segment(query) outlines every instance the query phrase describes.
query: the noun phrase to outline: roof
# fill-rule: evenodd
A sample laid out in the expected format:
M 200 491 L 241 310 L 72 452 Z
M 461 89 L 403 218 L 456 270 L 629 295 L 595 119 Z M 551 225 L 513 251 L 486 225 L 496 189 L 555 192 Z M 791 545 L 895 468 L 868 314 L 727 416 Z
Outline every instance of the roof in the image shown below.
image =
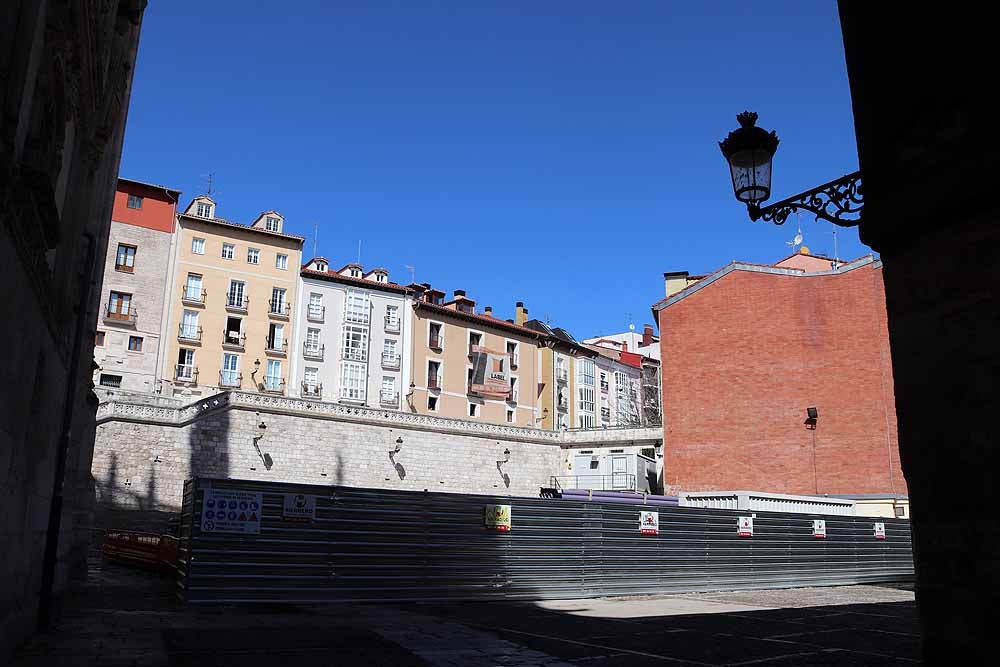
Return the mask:
M 161 189 L 175 196 L 175 199 L 179 197 L 182 193 L 180 190 L 157 184 L 121 177 L 117 179 L 122 182 L 134 184 L 157 189 Z
M 237 228 L 254 233 L 278 237 L 298 241 L 300 245 L 304 242 L 304 237 L 286 233 L 270 231 L 260 227 L 255 227 L 219 218 L 210 218 L 202 217 L 186 213 L 182 213 L 177 217 L 193 221 L 208 223 Z
M 488 315 L 482 314 L 468 313 L 423 301 L 414 301 L 414 310 L 423 309 L 464 320 L 510 331 L 532 338 L 540 338 L 544 335 L 535 329 L 513 323 Z
M 338 272 L 324 272 L 306 268 L 302 268 L 299 275 L 305 278 L 313 278 L 377 290 L 393 292 L 403 294 L 409 294 L 413 292 L 410 288 L 391 282 L 380 283 L 362 278 L 357 278 L 343 275 Z
M 594 355 L 594 352 L 584 345 L 580 343 L 570 334 L 565 329 L 557 328 L 553 328 L 541 321 L 536 319 L 526 321 L 524 326 L 537 331 L 542 334 L 547 338 L 558 342 L 579 351 Z M 556 332 L 561 332 L 561 335 Z
M 658 301 L 652 307 L 655 318 L 657 312 L 711 285 L 718 280 L 735 271 L 741 271 L 798 277 L 810 277 L 841 274 L 869 265 L 873 268 L 881 268 L 881 262 L 869 254 L 825 271 L 807 271 L 796 268 L 778 267 L 771 265 L 734 261 L 674 294 Z

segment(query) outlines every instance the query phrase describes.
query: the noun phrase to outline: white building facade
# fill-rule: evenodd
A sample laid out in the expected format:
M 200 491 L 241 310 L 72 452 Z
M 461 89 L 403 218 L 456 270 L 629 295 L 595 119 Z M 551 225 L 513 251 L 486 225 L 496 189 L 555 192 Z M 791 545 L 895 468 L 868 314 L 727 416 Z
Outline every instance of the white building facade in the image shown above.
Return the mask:
M 378 268 L 366 271 L 359 264 L 351 264 L 332 272 L 327 260 L 320 257 L 312 260 L 301 270 L 298 291 L 295 334 L 291 352 L 293 385 L 289 393 L 301 398 L 396 410 L 405 404 L 405 395 L 410 383 L 410 365 L 408 355 L 412 333 L 412 298 L 407 288 L 389 281 L 388 271 Z

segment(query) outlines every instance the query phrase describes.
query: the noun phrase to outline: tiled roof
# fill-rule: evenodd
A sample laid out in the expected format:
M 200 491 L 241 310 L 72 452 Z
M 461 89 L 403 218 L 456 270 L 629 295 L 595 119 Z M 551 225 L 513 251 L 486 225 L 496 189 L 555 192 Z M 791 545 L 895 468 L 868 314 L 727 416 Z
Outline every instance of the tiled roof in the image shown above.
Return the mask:
M 117 180 L 127 183 L 135 184 L 156 189 L 161 189 L 178 197 L 180 196 L 181 192 L 180 190 L 157 184 L 121 177 Z
M 424 309 L 465 320 L 480 323 L 484 325 L 513 331 L 532 338 L 543 338 L 543 333 L 528 327 L 519 325 L 488 315 L 471 313 L 467 313 L 439 305 L 421 301 L 414 301 L 414 309 Z
M 302 268 L 299 274 L 303 277 L 307 277 L 353 285 L 370 289 L 396 292 L 404 294 L 412 293 L 411 288 L 391 282 L 382 283 L 369 280 L 362 278 L 355 278 L 331 271 L 323 272 L 306 268 Z
M 181 213 L 178 218 L 184 218 L 193 221 L 211 223 L 235 228 L 261 234 L 295 240 L 300 243 L 304 242 L 304 237 L 286 233 L 269 231 L 263 228 L 251 226 L 218 218 L 207 218 L 185 213 Z

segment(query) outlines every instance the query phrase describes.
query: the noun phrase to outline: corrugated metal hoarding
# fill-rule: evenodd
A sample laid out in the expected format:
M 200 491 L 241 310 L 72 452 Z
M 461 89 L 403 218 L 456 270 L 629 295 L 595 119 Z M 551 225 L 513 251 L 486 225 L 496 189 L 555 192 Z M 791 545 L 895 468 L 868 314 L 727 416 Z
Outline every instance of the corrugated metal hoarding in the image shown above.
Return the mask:
M 656 593 L 907 581 L 913 574 L 909 525 L 905 520 L 883 519 L 884 539 L 877 538 L 875 522 L 869 518 L 757 512 L 752 518 L 753 537 L 738 536 L 739 511 L 558 499 L 497 497 L 223 480 L 196 479 L 185 484 L 178 586 L 181 597 L 192 602 L 280 602 L 297 603 L 370 600 L 402 601 L 571 598 Z M 494 505 L 509 506 L 509 531 L 492 515 Z M 825 538 L 815 536 L 815 519 L 825 520 Z M 657 516 L 648 515 L 641 533 L 640 514 L 655 511 Z

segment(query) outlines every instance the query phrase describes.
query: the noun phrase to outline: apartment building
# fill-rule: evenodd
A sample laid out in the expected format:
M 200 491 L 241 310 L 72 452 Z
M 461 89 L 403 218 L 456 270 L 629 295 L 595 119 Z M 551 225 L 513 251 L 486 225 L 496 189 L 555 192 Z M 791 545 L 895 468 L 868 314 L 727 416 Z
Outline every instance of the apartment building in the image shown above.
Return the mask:
M 411 353 L 413 376 L 405 408 L 417 413 L 538 428 L 543 418 L 538 400 L 540 347 L 544 335 L 513 321 L 494 317 L 492 307 L 486 307 L 483 313 L 476 313 L 476 302 L 467 296 L 464 290 L 455 290 L 453 299 L 446 302 L 444 293 L 425 283 L 408 285 L 414 291 Z
M 295 385 L 291 393 L 304 398 L 399 410 L 405 390 L 410 384 L 411 307 L 411 289 L 389 281 L 389 272 L 383 268 L 364 269 L 361 265 L 352 263 L 337 270 L 330 270 L 328 260 L 317 256 L 301 269 L 292 368 Z
M 248 226 L 217 217 L 216 203 L 208 196 L 198 196 L 177 219 L 177 249 L 173 275 L 169 277 L 170 304 L 165 336 L 169 342 L 161 371 L 167 395 L 199 395 L 223 389 L 254 389 L 282 395 L 288 392 L 290 351 L 295 325 L 293 297 L 297 294 L 303 237 L 284 233 L 284 218 L 274 210 L 262 213 Z
M 583 340 L 584 344 L 598 344 L 632 352 L 647 357 L 659 360 L 661 354 L 659 337 L 655 333 L 653 324 L 645 324 L 641 334 L 636 333 L 634 325 L 629 324 L 629 331 L 611 334 L 607 334 Z M 690 278 L 678 284 L 680 289 L 693 282 Z
M 614 426 L 637 425 L 643 422 L 641 387 L 641 357 L 635 354 L 623 353 L 618 350 L 591 346 L 598 353 L 594 360 L 596 369 L 598 390 L 596 396 L 598 411 L 593 426 Z
M 543 346 L 540 350 L 540 363 L 541 375 L 539 397 L 543 418 L 539 426 L 550 430 L 579 427 L 581 423 L 593 426 L 596 421 L 596 397 L 594 360 L 599 353 L 581 344 L 565 329 L 550 326 L 546 323 L 536 319 L 527 320 L 527 310 L 522 303 L 517 303 L 516 319 L 524 319 L 524 326 L 543 334 Z
M 107 254 L 104 262 L 102 296 L 94 343 L 94 384 L 107 388 L 150 393 L 157 390 L 158 370 L 164 350 L 161 332 L 165 309 L 165 277 L 169 272 L 172 260 L 178 190 L 127 179 L 119 178 L 115 192 Z

